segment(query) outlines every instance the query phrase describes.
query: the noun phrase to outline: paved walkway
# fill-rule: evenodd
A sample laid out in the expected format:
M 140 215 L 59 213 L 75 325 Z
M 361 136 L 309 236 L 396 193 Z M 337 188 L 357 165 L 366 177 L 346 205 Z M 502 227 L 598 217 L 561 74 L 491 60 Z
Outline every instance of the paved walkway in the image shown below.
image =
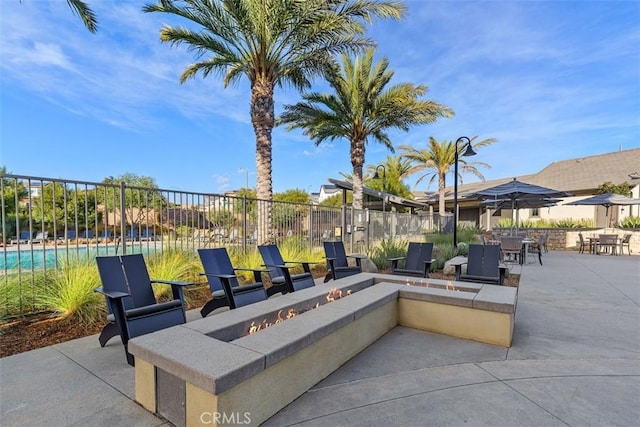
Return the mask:
M 474 426 L 606 425 L 632 426 L 640 417 L 640 256 L 601 256 L 563 252 L 550 252 L 543 257 L 544 265 L 526 264 L 522 269 L 513 346 L 509 349 L 398 327 L 390 332 L 269 420 L 268 426 L 362 425 L 421 426 L 429 425 Z M 134 392 L 133 369 L 126 365 L 121 345 L 114 339 L 104 348 L 99 348 L 96 335 L 5 358 L 0 360 L 0 426 L 52 425 L 103 426 L 160 426 L 168 423 L 145 411 L 132 400 Z

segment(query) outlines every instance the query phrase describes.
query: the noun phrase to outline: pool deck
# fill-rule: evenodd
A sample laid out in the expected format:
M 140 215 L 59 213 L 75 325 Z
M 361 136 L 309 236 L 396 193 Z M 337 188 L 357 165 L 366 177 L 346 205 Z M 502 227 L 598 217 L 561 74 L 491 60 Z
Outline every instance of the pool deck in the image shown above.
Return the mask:
M 363 425 L 421 426 L 425 425 L 520 426 L 561 425 L 636 425 L 640 415 L 640 256 L 604 256 L 553 251 L 543 256 L 544 265 L 528 264 L 511 268 L 522 269 L 513 345 L 510 349 L 399 327 L 395 328 L 266 422 L 268 426 Z M 121 343 L 115 338 L 104 348 L 99 347 L 96 335 L 0 359 L 0 424 L 5 427 L 34 425 L 159 426 L 170 424 L 151 414 L 134 402 L 134 369 L 127 365 Z M 187 313 L 190 319 L 198 318 L 196 311 Z

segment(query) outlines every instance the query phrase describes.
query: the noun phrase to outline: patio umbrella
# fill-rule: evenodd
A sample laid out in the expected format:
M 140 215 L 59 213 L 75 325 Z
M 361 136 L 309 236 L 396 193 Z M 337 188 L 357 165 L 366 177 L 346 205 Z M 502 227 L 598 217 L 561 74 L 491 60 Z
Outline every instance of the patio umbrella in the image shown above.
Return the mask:
M 609 209 L 611 206 L 626 205 L 640 205 L 640 199 L 631 198 L 623 195 L 611 193 L 610 192 L 597 195 L 583 199 L 567 203 L 565 205 L 593 205 L 595 206 L 600 205 L 606 207 L 605 215 L 607 219 L 607 223 L 608 225 L 610 220 L 609 215 Z
M 527 198 L 522 198 L 514 200 L 508 199 L 487 199 L 480 202 L 480 204 L 491 209 L 515 209 L 516 213 L 516 233 L 519 228 L 519 209 L 534 208 L 549 207 L 557 205 L 563 199 L 553 198 L 545 198 L 529 197 Z
M 467 199 L 481 199 L 494 201 L 501 200 L 505 207 L 511 204 L 511 209 L 517 211 L 518 205 L 523 208 L 525 203 L 542 203 L 538 207 L 544 206 L 550 199 L 560 201 L 556 199 L 572 195 L 569 193 L 522 182 L 514 178 L 512 181 L 472 193 L 466 196 Z M 532 205 L 528 207 L 536 207 Z

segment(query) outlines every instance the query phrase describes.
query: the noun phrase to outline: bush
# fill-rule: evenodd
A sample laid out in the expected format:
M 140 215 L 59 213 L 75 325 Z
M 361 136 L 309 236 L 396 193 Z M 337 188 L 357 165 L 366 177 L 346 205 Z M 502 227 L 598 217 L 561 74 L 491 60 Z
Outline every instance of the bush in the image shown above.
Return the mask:
M 400 257 L 406 256 L 408 244 L 408 241 L 401 239 L 396 239 L 392 238 L 390 239 L 383 239 L 379 245 L 373 247 L 367 251 L 367 256 L 377 267 L 380 271 L 389 269 L 390 267 L 389 258 Z
M 623 220 L 619 222 L 619 227 L 624 228 L 640 228 L 640 216 L 631 216 L 627 217 Z
M 60 268 L 54 272 L 49 280 L 48 286 L 44 287 L 39 299 L 39 303 L 48 310 L 52 311 L 56 317 L 64 319 L 74 317 L 82 324 L 91 324 L 104 318 L 106 309 L 104 297 L 93 290 L 101 285 L 98 272 L 93 259 L 87 260 L 79 260 L 75 259 L 63 262 Z
M 199 272 L 203 270 L 197 253 L 190 251 L 171 250 L 160 253 L 151 254 L 145 258 L 148 271 L 151 278 L 154 279 L 174 281 L 185 281 L 194 283 L 198 283 L 199 279 Z M 154 295 L 159 299 L 168 299 L 172 298 L 172 293 L 171 286 L 166 284 L 153 284 Z

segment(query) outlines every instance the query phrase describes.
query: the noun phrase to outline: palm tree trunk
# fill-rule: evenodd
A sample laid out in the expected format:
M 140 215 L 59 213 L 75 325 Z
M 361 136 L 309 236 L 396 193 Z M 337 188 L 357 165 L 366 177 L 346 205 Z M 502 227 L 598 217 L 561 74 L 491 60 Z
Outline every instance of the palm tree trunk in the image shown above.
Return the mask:
M 258 232 L 258 245 L 273 242 L 271 222 L 272 214 L 272 130 L 274 126 L 274 118 L 273 83 L 262 79 L 258 79 L 252 84 L 251 116 L 256 138 L 256 157 L 257 185 L 256 189 L 258 201 L 258 222 L 257 226 Z
M 358 210 L 363 210 L 363 167 L 365 156 L 365 143 L 364 139 L 359 139 L 351 142 L 351 161 L 353 169 L 353 209 Z

